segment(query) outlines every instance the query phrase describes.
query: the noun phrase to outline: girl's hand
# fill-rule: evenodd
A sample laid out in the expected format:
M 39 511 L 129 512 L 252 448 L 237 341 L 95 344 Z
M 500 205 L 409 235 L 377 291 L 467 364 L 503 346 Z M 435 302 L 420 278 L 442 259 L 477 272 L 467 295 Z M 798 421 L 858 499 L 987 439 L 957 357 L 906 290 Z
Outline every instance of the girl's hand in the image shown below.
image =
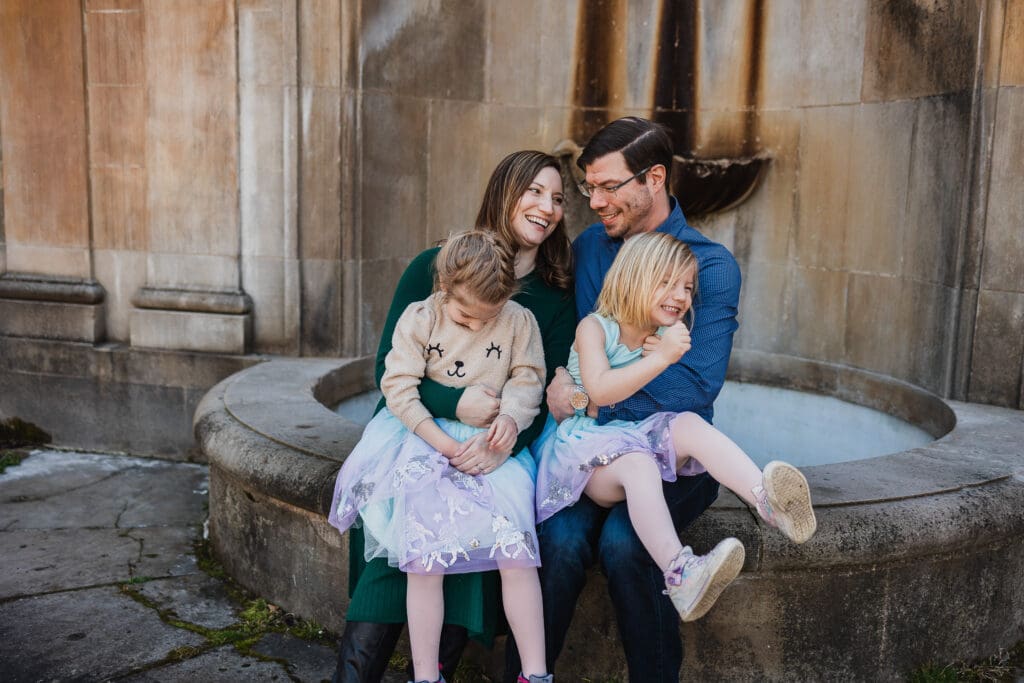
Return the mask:
M 496 391 L 485 385 L 471 385 L 465 389 L 456 407 L 455 415 L 459 421 L 470 426 L 482 428 L 491 424 L 498 415 L 500 404 Z
M 487 433 L 481 432 L 466 440 L 456 454 L 450 460 L 450 464 L 461 472 L 472 475 L 487 474 L 501 466 L 511 455 L 511 450 L 501 451 L 489 448 L 487 441 Z
M 653 353 L 661 357 L 668 365 L 675 364 L 691 347 L 690 330 L 680 321 L 667 328 L 663 331 L 661 342 L 656 345 Z
M 659 335 L 653 334 L 645 338 L 643 345 L 643 350 L 641 355 L 644 357 L 651 355 L 656 350 L 662 339 Z
M 511 451 L 518 436 L 518 429 L 514 420 L 509 415 L 499 415 L 491 425 L 487 433 L 487 442 L 489 449 L 497 451 Z

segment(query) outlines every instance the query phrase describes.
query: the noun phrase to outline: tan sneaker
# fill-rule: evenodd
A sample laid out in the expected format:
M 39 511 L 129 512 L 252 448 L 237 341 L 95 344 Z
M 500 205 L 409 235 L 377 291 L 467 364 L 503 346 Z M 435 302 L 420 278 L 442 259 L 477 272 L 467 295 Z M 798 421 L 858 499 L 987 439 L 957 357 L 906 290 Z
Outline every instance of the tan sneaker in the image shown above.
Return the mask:
M 769 525 L 776 527 L 795 543 L 800 544 L 810 539 L 816 531 L 816 520 L 806 478 L 796 467 L 782 461 L 771 461 L 763 470 L 763 487 L 755 487 L 752 492 L 757 500 L 757 508 L 760 515 Z
M 669 596 L 683 621 L 692 621 L 700 618 L 711 608 L 722 592 L 738 575 L 744 563 L 745 553 L 742 543 L 737 538 L 727 538 L 719 543 L 705 556 L 696 556 L 688 546 L 683 548 L 664 573 L 666 584 L 665 594 Z

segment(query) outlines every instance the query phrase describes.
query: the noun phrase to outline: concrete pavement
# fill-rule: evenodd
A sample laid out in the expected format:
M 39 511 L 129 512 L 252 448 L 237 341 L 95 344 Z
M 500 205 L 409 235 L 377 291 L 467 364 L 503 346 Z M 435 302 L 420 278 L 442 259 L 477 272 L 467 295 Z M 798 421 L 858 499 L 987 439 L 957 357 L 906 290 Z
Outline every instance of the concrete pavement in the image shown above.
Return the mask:
M 241 593 L 227 582 L 204 572 L 196 558 L 196 542 L 201 539 L 206 515 L 208 469 L 202 465 L 108 455 L 40 450 L 0 474 L 0 679 L 9 682 L 84 680 L 155 681 L 286 681 L 317 682 L 331 678 L 335 655 L 329 639 L 317 638 L 315 628 Z M 389 683 L 406 680 L 399 671 L 387 677 Z

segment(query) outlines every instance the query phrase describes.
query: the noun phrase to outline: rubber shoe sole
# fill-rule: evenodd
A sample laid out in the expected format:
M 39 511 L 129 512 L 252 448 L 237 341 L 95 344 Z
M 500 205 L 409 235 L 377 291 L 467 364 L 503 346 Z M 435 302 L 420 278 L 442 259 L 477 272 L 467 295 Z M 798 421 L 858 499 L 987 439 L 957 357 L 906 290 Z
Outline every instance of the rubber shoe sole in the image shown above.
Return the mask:
M 694 621 L 704 616 L 714 604 L 728 585 L 737 577 L 743 566 L 745 557 L 745 551 L 741 542 L 734 538 L 727 538 L 719 543 L 705 558 L 709 564 L 708 571 L 709 575 L 705 589 L 700 593 L 694 604 L 687 609 L 678 605 L 673 601 L 674 605 L 679 612 L 681 620 L 685 622 Z
M 763 475 L 764 487 L 779 529 L 795 543 L 802 544 L 812 537 L 817 527 L 816 518 L 813 509 L 807 480 L 797 468 L 785 462 L 771 461 L 764 469 Z

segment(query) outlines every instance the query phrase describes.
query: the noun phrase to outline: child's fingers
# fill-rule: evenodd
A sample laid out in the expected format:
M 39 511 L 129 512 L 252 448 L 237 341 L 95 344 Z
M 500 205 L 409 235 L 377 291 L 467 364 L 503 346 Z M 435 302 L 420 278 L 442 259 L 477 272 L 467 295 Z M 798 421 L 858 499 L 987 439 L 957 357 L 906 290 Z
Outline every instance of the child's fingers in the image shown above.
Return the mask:
M 493 437 L 489 439 L 489 445 L 493 448 L 501 448 L 500 444 L 503 444 L 507 442 L 509 438 L 508 430 L 502 429 L 496 433 Z

